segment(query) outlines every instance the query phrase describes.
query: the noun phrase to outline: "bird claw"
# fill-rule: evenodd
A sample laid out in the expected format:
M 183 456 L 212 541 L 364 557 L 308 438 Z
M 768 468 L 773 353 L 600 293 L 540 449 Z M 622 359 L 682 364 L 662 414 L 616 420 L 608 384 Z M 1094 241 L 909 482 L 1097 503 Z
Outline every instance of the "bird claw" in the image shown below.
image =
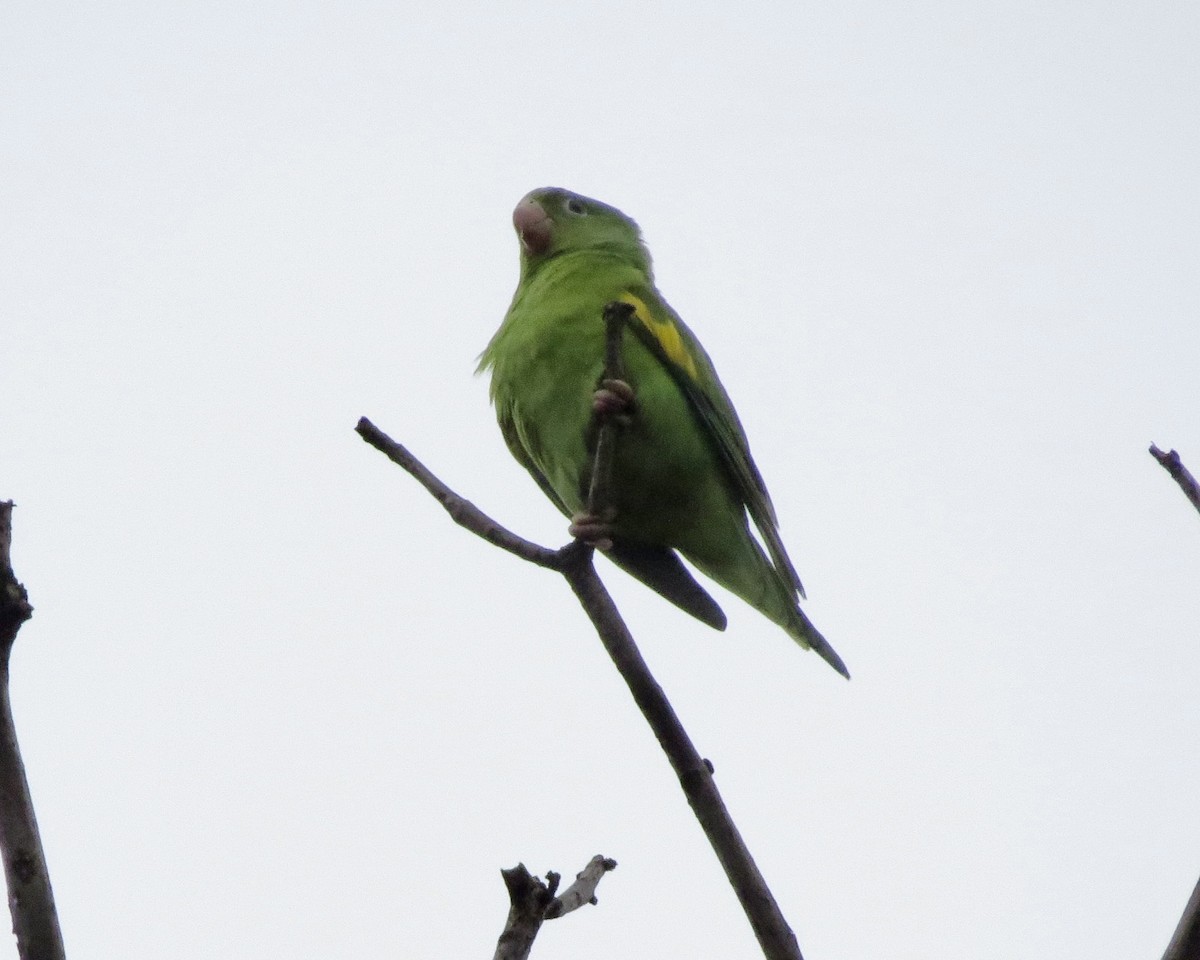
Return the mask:
M 613 519 L 615 519 L 615 511 L 609 509 L 601 516 L 586 512 L 580 512 L 573 515 L 568 530 L 569 534 L 573 537 L 583 541 L 598 550 L 605 552 L 612 548 Z
M 617 379 L 603 379 L 593 395 L 593 410 L 601 416 L 614 418 L 623 423 L 629 423 L 628 415 L 633 411 L 635 396 L 633 388 L 627 382 Z

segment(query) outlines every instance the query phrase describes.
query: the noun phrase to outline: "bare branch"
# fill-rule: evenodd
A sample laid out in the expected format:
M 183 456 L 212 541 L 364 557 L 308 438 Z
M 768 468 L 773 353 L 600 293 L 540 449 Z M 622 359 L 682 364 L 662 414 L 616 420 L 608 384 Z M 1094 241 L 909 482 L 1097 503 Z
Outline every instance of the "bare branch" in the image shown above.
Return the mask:
M 1174 934 L 1163 956 L 1163 960 L 1192 960 L 1200 955 L 1200 881 L 1198 881 L 1187 904 Z
M 1193 506 L 1200 512 L 1200 485 L 1183 464 L 1178 453 L 1173 449 L 1165 453 L 1154 444 L 1150 445 L 1149 452 L 1172 477 L 1177 483 Z
M 16 580 L 11 564 L 11 517 L 13 502 L 0 502 L 0 850 L 3 856 L 9 903 L 19 955 L 23 960 L 62 960 L 65 955 L 54 899 L 26 776 L 18 745 L 11 707 L 9 684 L 9 666 L 12 647 L 21 625 L 33 615 L 25 588 Z
M 504 550 L 540 566 L 556 569 L 562 567 L 559 553 L 528 541 L 513 533 L 485 514 L 472 503 L 451 490 L 402 445 L 394 441 L 380 430 L 364 416 L 358 422 L 356 430 L 365 440 L 414 477 L 443 507 L 456 523 Z
M 699 755 L 659 684 L 655 681 L 611 598 L 589 559 L 568 568 L 563 572 L 597 630 L 604 645 L 659 742 L 680 781 L 681 787 L 729 879 L 768 960 L 803 960 L 798 943 L 723 802 L 712 775 L 711 765 Z
M 576 881 L 560 898 L 554 896 L 561 878 L 557 873 L 548 872 L 546 883 L 532 875 L 522 863 L 501 872 L 510 896 L 510 907 L 505 927 L 498 939 L 494 960 L 526 960 L 542 924 L 545 920 L 557 918 L 587 903 L 595 903 L 594 890 L 605 873 L 616 868 L 616 862 L 597 854 L 577 876 Z
M 554 899 L 547 907 L 545 913 L 546 919 L 553 919 L 571 912 L 586 904 L 596 905 L 595 890 L 605 873 L 614 870 L 617 865 L 616 860 L 597 855 L 585 866 L 584 870 L 577 874 L 575 882 L 562 894 Z
M 1195 887 L 1162 960 L 1192 960 L 1200 955 L 1200 880 Z M 1177 483 L 1193 506 L 1200 512 L 1200 485 L 1183 464 L 1178 453 L 1173 449 L 1166 453 L 1152 443 L 1148 451 Z

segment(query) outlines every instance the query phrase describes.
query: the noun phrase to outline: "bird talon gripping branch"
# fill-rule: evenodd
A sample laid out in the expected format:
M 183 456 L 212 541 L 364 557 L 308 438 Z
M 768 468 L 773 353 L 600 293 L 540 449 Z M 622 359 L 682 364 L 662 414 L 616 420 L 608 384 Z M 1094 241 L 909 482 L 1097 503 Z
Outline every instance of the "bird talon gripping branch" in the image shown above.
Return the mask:
M 604 552 L 612 549 L 613 525 L 615 511 L 609 508 L 600 516 L 584 511 L 576 513 L 572 516 L 568 531 L 572 537 L 579 539 Z
M 623 380 L 603 379 L 593 395 L 593 410 L 599 415 L 612 418 L 616 422 L 624 425 L 630 422 L 628 414 L 633 413 L 635 394 L 631 386 Z

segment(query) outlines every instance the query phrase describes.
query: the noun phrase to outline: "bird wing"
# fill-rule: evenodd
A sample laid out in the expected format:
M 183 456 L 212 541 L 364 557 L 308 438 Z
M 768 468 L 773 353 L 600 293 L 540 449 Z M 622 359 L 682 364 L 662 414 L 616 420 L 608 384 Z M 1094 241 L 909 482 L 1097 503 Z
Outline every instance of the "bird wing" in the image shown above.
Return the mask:
M 512 455 L 529 473 L 544 493 L 564 515 L 570 517 L 570 511 L 553 488 L 545 475 L 535 461 L 530 451 L 532 438 L 527 435 L 529 425 L 522 422 L 512 409 L 498 409 L 497 416 L 503 438 Z
M 777 572 L 801 597 L 805 596 L 803 586 L 780 538 L 776 514 L 764 481 L 751 455 L 747 438 L 732 403 L 702 346 L 683 321 L 652 286 L 630 289 L 618 299 L 633 307 L 632 330 L 665 367 L 685 395 L 705 435 L 727 471 L 744 505 L 760 534 Z

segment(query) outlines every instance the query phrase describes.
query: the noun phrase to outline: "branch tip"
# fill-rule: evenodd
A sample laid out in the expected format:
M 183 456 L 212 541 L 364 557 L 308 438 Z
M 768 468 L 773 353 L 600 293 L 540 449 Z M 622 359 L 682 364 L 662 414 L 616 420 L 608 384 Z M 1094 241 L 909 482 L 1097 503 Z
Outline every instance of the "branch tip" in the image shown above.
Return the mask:
M 1184 465 L 1177 451 L 1173 449 L 1165 453 L 1153 442 L 1148 451 L 1176 482 L 1193 506 L 1200 512 L 1200 484 Z

